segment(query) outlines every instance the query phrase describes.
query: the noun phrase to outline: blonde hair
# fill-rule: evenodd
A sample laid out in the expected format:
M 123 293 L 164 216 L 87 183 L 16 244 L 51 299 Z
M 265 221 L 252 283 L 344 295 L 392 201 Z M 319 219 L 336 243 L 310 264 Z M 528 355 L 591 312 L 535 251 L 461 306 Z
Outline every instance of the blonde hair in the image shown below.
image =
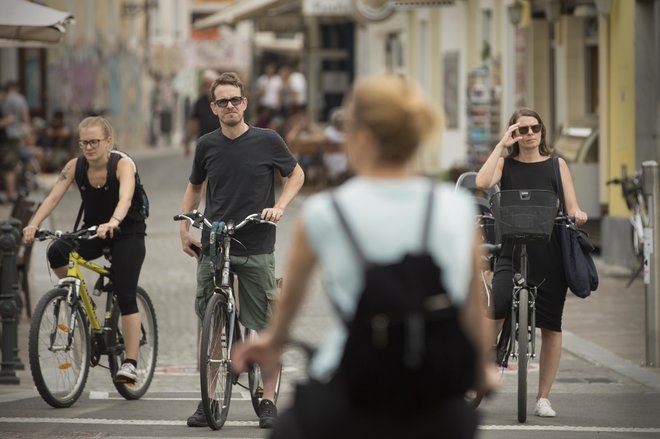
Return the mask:
M 400 76 L 391 74 L 360 79 L 355 85 L 349 98 L 353 104 L 353 122 L 358 127 L 365 127 L 372 133 L 377 143 L 380 161 L 388 163 L 403 163 L 411 157 L 419 145 L 430 138 L 436 131 L 439 125 L 439 114 L 424 97 L 419 87 Z
M 101 127 L 106 138 L 112 138 L 113 140 L 111 147 L 111 149 L 114 149 L 114 131 L 112 126 L 108 120 L 102 117 L 98 116 L 92 116 L 84 118 L 79 124 L 78 127 L 79 132 L 81 128 L 88 128 L 94 126 L 99 126 Z

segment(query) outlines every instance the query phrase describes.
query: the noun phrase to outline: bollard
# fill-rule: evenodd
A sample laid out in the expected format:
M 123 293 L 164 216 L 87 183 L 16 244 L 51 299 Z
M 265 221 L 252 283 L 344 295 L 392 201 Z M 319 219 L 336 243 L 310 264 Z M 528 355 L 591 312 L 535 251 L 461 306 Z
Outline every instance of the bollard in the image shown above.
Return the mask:
M 645 355 L 645 365 L 651 367 L 660 366 L 660 293 L 659 289 L 660 261 L 657 252 L 660 247 L 660 180 L 658 172 L 658 163 L 654 161 L 644 161 L 642 165 L 642 175 L 643 191 L 648 213 L 648 222 L 645 226 L 644 235 L 644 273 L 646 314 Z
M 16 358 L 18 334 L 18 309 L 16 301 L 17 276 L 16 263 L 16 252 L 18 244 L 15 229 L 11 224 L 5 222 L 0 227 L 0 249 L 2 253 L 2 264 L 0 272 L 0 317 L 2 321 L 2 360 L 0 370 L 0 384 L 19 384 L 20 380 L 16 375 Z

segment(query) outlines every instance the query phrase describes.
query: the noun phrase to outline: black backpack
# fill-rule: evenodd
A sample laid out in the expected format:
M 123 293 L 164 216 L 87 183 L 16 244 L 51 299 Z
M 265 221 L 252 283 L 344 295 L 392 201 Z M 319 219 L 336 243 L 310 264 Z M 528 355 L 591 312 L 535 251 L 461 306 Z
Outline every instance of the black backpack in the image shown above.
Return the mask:
M 473 344 L 466 336 L 461 326 L 459 309 L 454 306 L 443 286 L 441 269 L 436 265 L 427 248 L 434 192 L 433 187 L 430 192 L 425 223 L 422 230 L 423 248 L 419 254 L 406 254 L 401 261 L 385 265 L 375 264 L 367 260 L 338 205 L 337 201 L 333 196 L 332 203 L 353 248 L 365 268 L 365 284 L 353 318 L 349 320 L 342 313 L 337 304 L 331 301 L 347 327 L 348 334 L 337 377 L 346 384 L 346 390 L 355 407 L 369 409 L 396 409 L 402 411 L 413 411 L 439 404 L 445 398 L 464 394 L 474 384 L 476 367 L 476 354 Z
M 110 158 L 108 162 L 108 182 L 111 178 L 116 180 L 116 173 L 118 162 L 121 158 L 127 159 L 132 165 L 134 169 L 136 181 L 132 202 L 127 217 L 140 221 L 145 220 L 149 215 L 149 200 L 145 190 L 140 180 L 136 165 L 134 161 L 129 155 L 124 152 L 112 150 Z M 82 193 L 86 189 L 84 176 L 88 167 L 88 162 L 84 156 L 80 155 L 77 160 L 75 172 L 75 180 Z M 84 200 L 80 207 L 73 230 L 77 230 L 84 208 Z

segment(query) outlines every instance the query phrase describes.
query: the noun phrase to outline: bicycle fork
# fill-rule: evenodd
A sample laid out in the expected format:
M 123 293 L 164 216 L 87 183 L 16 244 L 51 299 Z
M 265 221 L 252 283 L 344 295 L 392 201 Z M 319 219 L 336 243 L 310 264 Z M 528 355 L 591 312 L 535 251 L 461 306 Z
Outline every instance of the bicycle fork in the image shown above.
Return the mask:
M 511 322 L 511 336 L 509 342 L 509 350 L 511 358 L 518 358 L 518 351 L 516 343 L 517 337 L 517 331 L 527 331 L 529 335 L 528 338 L 530 345 L 530 349 L 528 353 L 529 358 L 536 359 L 536 345 L 535 330 L 536 326 L 535 303 L 537 295 L 537 288 L 522 285 L 515 287 L 511 310 L 512 315 Z M 520 291 L 524 289 L 528 291 L 528 328 L 521 328 L 519 324 L 519 311 L 520 303 L 519 299 Z

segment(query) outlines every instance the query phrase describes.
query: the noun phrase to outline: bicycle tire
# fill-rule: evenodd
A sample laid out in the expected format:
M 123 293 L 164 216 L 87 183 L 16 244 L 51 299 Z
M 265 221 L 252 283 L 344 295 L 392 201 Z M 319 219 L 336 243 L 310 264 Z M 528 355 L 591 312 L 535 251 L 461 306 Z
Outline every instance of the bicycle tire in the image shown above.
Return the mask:
M 140 346 L 138 352 L 137 365 L 138 379 L 136 383 L 127 383 L 115 382 L 114 378 L 125 357 L 124 345 L 121 327 L 120 309 L 115 301 L 112 310 L 111 328 L 108 340 L 108 352 L 110 371 L 114 386 L 123 397 L 128 400 L 136 400 L 142 397 L 147 391 L 152 381 L 156 365 L 158 352 L 158 336 L 157 319 L 153 303 L 144 289 L 138 286 L 136 297 L 141 323 L 141 333 Z
M 91 351 L 90 336 L 86 316 L 82 307 L 77 303 L 72 306 L 67 303 L 68 289 L 60 287 L 48 291 L 38 302 L 31 320 L 28 341 L 28 353 L 32 376 L 36 387 L 42 398 L 54 408 L 66 408 L 74 404 L 83 392 L 89 374 Z M 76 314 L 75 323 L 76 327 L 72 333 L 69 325 L 75 309 Z M 69 334 L 74 333 L 71 345 L 67 349 Z M 59 348 L 55 350 L 51 349 L 52 345 Z
M 258 365 L 254 364 L 249 367 L 248 374 L 248 387 L 252 404 L 255 413 L 259 418 L 260 414 L 259 406 L 263 398 L 263 380 L 260 368 Z M 273 403 L 276 404 L 279 396 L 282 372 L 282 366 L 280 363 L 275 391 L 275 395 Z M 250 338 L 253 331 L 246 329 L 245 332 L 245 338 L 246 340 Z
M 204 317 L 202 327 L 200 354 L 200 383 L 202 404 L 208 425 L 211 429 L 216 430 L 221 429 L 227 419 L 231 398 L 233 379 L 230 367 L 230 361 L 228 341 L 229 337 L 229 326 L 226 303 L 226 299 L 223 294 L 215 293 L 211 298 L 207 306 Z
M 528 329 L 529 297 L 529 291 L 525 288 L 520 288 L 518 295 L 518 332 L 517 336 L 518 346 L 518 419 L 519 423 L 525 423 L 527 418 L 527 393 L 528 353 L 529 333 Z

